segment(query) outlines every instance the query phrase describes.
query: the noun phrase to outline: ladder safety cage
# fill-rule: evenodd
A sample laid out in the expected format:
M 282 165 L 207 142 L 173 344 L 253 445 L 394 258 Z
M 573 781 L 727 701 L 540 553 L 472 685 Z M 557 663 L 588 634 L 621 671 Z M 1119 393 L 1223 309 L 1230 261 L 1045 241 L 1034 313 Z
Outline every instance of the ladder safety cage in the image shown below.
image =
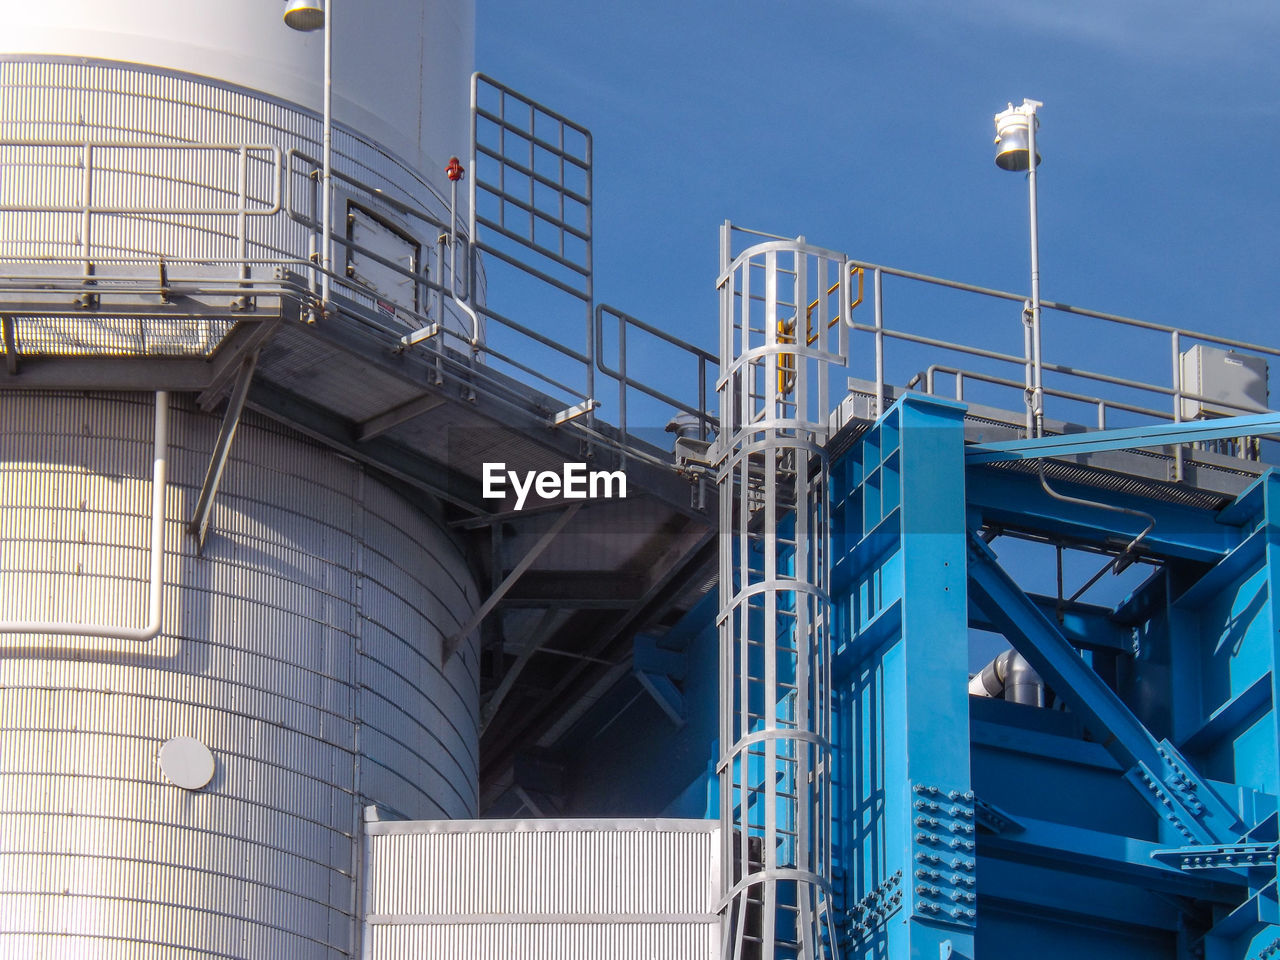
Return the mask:
M 718 381 L 720 428 L 718 475 L 720 514 L 720 782 L 723 959 L 816 960 L 838 954 L 833 886 L 832 717 L 827 453 L 830 376 L 846 365 L 851 278 L 846 257 L 794 240 L 767 240 L 732 255 L 733 228 L 726 223 L 721 236 L 720 314 L 721 372 Z M 806 336 L 796 336 L 801 311 L 806 313 Z

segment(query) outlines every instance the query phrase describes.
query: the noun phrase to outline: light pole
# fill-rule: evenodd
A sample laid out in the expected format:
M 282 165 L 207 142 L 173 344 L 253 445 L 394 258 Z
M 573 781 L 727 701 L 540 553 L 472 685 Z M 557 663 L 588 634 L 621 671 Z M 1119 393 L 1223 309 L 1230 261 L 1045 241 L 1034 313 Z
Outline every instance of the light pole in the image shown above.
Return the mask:
M 1020 106 L 1015 107 L 1010 103 L 1008 108 L 995 116 L 997 154 L 995 160 L 1000 169 L 1015 171 L 1028 171 L 1030 222 L 1031 291 L 1030 309 L 1031 343 L 1031 374 L 1028 385 L 1028 429 L 1031 436 L 1041 436 L 1043 432 L 1043 402 L 1040 289 L 1038 254 L 1038 213 L 1036 171 L 1041 158 L 1036 148 L 1037 109 L 1044 104 L 1038 101 L 1024 99 Z
M 332 0 L 291 0 L 284 13 L 284 23 L 291 28 L 305 33 L 321 29 L 324 33 L 322 147 L 322 196 L 321 281 L 322 303 L 327 306 L 330 298 L 330 278 L 332 269 L 331 246 L 332 166 L 332 51 L 333 41 L 332 18 Z

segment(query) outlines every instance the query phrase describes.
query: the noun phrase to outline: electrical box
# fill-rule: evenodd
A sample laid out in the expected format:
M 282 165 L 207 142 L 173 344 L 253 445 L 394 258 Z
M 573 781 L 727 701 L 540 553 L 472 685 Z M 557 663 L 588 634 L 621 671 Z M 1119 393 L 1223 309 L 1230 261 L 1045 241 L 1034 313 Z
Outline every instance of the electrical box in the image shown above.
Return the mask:
M 1181 415 L 1185 420 L 1235 416 L 1263 412 L 1268 409 L 1268 364 L 1263 357 L 1198 344 L 1183 352 L 1180 358 L 1182 391 L 1187 394 L 1196 395 L 1205 399 L 1183 399 Z

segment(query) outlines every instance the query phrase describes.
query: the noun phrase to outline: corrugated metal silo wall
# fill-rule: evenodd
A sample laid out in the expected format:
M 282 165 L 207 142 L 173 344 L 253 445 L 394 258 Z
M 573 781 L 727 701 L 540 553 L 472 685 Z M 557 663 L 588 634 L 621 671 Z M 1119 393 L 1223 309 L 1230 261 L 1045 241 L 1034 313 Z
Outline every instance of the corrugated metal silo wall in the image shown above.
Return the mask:
M 706 820 L 498 820 L 436 823 L 376 822 L 365 825 L 369 834 L 365 960 L 492 958 L 600 960 L 712 960 L 719 948 L 717 824 Z
M 0 955 L 16 957 L 346 957 L 355 949 L 358 843 L 362 806 L 373 801 L 414 817 L 467 817 L 476 813 L 478 691 L 475 648 L 468 644 L 442 669 L 440 641 L 468 617 L 477 596 L 461 554 L 440 526 L 362 469 L 264 420 L 248 417 L 239 430 L 202 558 L 186 530 L 219 422 L 179 403 L 171 422 L 170 480 L 166 506 L 165 614 L 162 635 L 146 644 L 78 637 L 0 635 Z M 151 395 L 7 394 L 0 402 L 0 619 L 70 619 L 133 626 L 145 620 L 153 405 Z M 156 762 L 161 743 L 184 734 L 202 740 L 217 758 L 214 779 L 205 789 L 189 792 L 167 782 Z
M 89 254 L 99 274 L 111 271 L 113 258 L 213 263 L 240 259 L 240 218 L 232 212 L 241 206 L 239 147 L 255 148 L 247 153 L 244 206 L 253 211 L 271 210 L 276 191 L 275 147 L 286 173 L 281 186 L 282 211 L 244 217 L 245 258 L 258 262 L 253 276 L 269 278 L 273 261 L 305 274 L 309 255 L 318 244 L 321 193 L 311 175 L 321 162 L 321 118 L 292 104 L 220 82 L 155 67 L 67 58 L 0 55 L 0 208 L 39 206 L 62 210 L 0 210 L 0 257 L 9 259 L 76 258 Z M 335 126 L 333 170 L 359 183 L 335 180 L 335 273 L 345 272 L 348 200 L 365 206 L 418 242 L 424 259 L 436 245 L 439 229 L 379 202 L 376 191 L 449 223 L 448 206 L 434 180 L 443 180 L 443 171 L 417 172 L 357 132 Z M 81 214 L 86 197 L 84 148 L 92 142 L 90 199 L 95 207 L 126 207 L 135 212 Z M 445 304 L 448 328 L 469 334 L 470 323 Z M 213 214 L 146 212 L 176 210 L 225 211 Z M 174 143 L 174 150 L 128 144 Z M 464 154 L 467 145 L 459 142 L 452 150 Z

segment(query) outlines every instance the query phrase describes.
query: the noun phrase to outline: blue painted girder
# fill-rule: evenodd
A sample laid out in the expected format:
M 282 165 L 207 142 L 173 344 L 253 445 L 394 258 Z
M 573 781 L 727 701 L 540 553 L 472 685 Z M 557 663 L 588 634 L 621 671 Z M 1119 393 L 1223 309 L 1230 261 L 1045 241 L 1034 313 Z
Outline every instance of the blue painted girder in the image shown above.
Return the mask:
M 1169 423 L 1127 428 L 1112 429 L 972 445 L 966 448 L 966 462 L 970 464 L 1084 454 L 1127 449 L 1142 449 L 1161 446 L 1280 433 L 1280 413 L 1269 413 L 1177 423 Z
M 1028 529 L 1080 542 L 1100 545 L 1121 541 L 1128 542 L 1142 530 L 1145 522 L 1136 517 L 1126 517 L 1113 511 L 1093 510 L 1059 502 L 1045 495 L 1036 473 L 981 466 L 966 469 L 966 504 L 972 528 L 983 522 L 1012 529 Z M 1155 526 L 1142 541 L 1143 554 L 1216 564 L 1243 540 L 1249 532 L 1241 526 L 1245 519 L 1234 514 L 1231 507 L 1218 513 L 1198 507 L 1164 502 L 1112 491 L 1105 496 L 1109 504 L 1139 510 L 1155 518 Z M 1096 498 L 1096 494 L 1068 482 L 1055 481 L 1054 487 L 1067 494 Z
M 990 548 L 976 534 L 969 537 L 969 598 L 1034 667 L 1048 685 L 1063 699 L 1128 771 L 1127 775 L 1158 814 L 1178 828 L 1191 843 L 1228 843 L 1237 840 L 1246 829 L 1239 816 L 1196 774 L 1189 763 L 1166 741 L 1157 741 L 1127 706 L 1086 663 L 1041 610 L 1002 569 Z

